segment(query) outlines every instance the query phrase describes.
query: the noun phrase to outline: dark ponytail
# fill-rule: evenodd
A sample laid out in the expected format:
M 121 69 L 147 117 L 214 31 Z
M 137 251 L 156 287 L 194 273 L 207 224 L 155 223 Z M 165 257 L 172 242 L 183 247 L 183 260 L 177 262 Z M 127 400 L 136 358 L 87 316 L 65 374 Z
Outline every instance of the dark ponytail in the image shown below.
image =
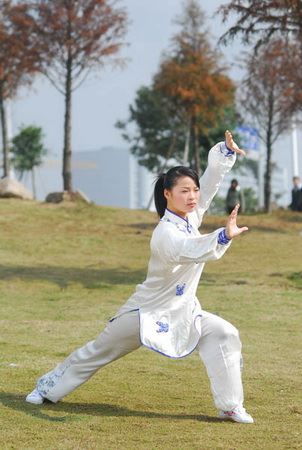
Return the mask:
M 161 174 L 157 179 L 154 189 L 154 197 L 155 205 L 157 212 L 160 217 L 160 219 L 164 215 L 167 205 L 167 200 L 164 195 L 165 183 L 166 174 Z
M 186 177 L 190 177 L 194 182 L 198 188 L 200 187 L 197 173 L 194 170 L 184 166 L 177 166 L 170 169 L 166 174 L 162 174 L 157 178 L 154 189 L 154 196 L 155 206 L 158 214 L 161 218 L 164 216 L 167 205 L 167 201 L 164 195 L 164 189 L 171 190 L 177 183 L 179 178 Z

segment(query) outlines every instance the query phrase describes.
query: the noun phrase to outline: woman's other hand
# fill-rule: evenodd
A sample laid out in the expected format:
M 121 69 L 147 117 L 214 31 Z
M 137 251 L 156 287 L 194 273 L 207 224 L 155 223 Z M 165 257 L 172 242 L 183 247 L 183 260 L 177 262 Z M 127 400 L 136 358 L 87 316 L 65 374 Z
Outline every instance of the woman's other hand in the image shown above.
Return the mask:
M 237 219 L 238 211 L 240 206 L 241 205 L 237 204 L 229 216 L 226 224 L 226 228 L 225 231 L 228 238 L 231 239 L 241 234 L 246 231 L 248 231 L 248 227 L 238 227 L 237 224 Z

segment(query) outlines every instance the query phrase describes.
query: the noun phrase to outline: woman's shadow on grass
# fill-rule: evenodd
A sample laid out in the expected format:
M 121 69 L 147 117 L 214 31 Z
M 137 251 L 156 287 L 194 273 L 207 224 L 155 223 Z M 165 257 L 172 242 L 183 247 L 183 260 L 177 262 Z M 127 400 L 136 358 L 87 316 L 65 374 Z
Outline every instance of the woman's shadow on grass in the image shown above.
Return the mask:
M 139 410 L 133 410 L 122 406 L 103 403 L 72 403 L 64 401 L 54 404 L 50 402 L 46 402 L 42 405 L 33 405 L 25 402 L 25 396 L 18 394 L 1 392 L 0 395 L 0 403 L 6 407 L 26 414 L 36 418 L 53 422 L 69 422 L 79 420 L 82 415 L 106 417 L 139 417 L 153 419 L 186 420 L 194 420 L 203 422 L 224 423 L 220 418 L 204 415 L 174 414 Z M 56 416 L 51 415 L 55 412 Z M 64 415 L 65 412 L 69 415 Z
M 48 266 L 44 265 L 34 267 L 18 266 L 8 266 L 0 264 L 0 279 L 5 280 L 12 280 L 17 278 L 22 280 L 31 282 L 39 280 L 45 281 L 56 284 L 61 288 L 66 288 L 73 283 L 79 283 L 83 286 L 89 289 L 101 289 L 111 285 L 122 284 L 122 285 L 135 284 L 142 282 L 145 276 L 145 270 L 130 270 L 125 267 L 120 267 L 109 269 L 98 269 L 90 267 L 83 268 L 71 267 Z

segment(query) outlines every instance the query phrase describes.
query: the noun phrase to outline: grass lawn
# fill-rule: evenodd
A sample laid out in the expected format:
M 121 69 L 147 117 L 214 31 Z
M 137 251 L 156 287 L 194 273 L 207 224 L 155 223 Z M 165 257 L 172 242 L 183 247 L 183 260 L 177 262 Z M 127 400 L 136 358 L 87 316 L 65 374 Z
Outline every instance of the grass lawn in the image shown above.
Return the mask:
M 94 338 L 108 320 L 132 293 L 135 285 L 144 279 L 148 260 L 150 235 L 157 219 L 154 213 L 69 204 L 59 206 L 9 200 L 0 200 L 0 449 L 115 449 L 132 450 L 175 449 L 179 450 L 208 449 L 245 450 L 295 449 L 302 448 L 301 423 L 301 389 L 302 216 L 285 211 L 266 216 L 241 216 L 240 223 L 249 225 L 249 233 L 235 240 L 227 254 L 219 261 L 207 264 L 199 288 L 198 295 L 204 309 L 219 314 L 239 328 L 243 344 L 245 405 L 255 419 L 255 425 L 243 425 L 218 420 L 211 396 L 207 376 L 197 354 L 175 361 L 142 348 L 98 372 L 91 380 L 56 405 L 48 403 L 39 407 L 25 403 L 23 398 L 33 387 L 37 377 L 49 370 L 77 347 Z M 224 224 L 224 218 L 207 216 L 203 228 L 204 233 Z

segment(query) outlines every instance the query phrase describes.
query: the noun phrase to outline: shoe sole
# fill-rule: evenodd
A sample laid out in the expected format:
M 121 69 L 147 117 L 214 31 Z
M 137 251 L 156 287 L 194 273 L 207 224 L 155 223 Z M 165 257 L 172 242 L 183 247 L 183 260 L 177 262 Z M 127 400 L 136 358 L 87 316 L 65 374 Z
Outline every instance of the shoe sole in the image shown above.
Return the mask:
M 250 424 L 254 423 L 254 422 L 253 418 L 252 421 L 245 421 L 234 418 L 236 417 L 228 416 L 219 416 L 220 419 L 225 420 L 232 421 L 237 423 Z
M 44 403 L 44 399 L 37 400 L 31 399 L 26 398 L 26 402 L 28 403 L 37 405 L 42 404 Z

